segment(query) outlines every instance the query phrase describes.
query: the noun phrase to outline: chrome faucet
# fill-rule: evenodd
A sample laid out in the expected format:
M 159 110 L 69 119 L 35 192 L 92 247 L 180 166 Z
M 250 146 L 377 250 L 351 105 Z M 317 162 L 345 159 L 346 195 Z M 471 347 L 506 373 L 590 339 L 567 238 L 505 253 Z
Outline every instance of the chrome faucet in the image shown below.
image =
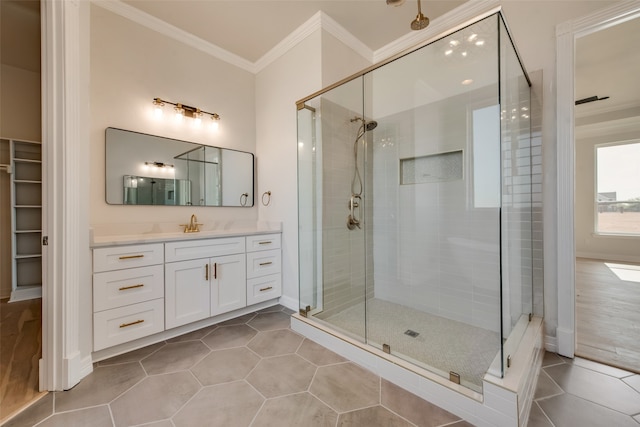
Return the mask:
M 181 227 L 184 227 L 184 233 L 200 232 L 199 227 L 200 226 L 204 224 L 200 223 L 197 223 L 197 218 L 195 214 L 192 214 L 189 224 L 180 224 Z

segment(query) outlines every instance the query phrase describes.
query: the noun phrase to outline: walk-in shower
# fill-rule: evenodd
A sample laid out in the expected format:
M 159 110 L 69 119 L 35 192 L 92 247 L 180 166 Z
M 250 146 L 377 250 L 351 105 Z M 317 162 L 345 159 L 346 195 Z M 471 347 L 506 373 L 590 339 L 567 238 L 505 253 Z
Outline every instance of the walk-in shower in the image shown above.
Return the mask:
M 500 14 L 495 14 L 299 101 L 298 106 L 300 315 L 346 337 L 383 351 L 481 394 L 484 374 L 502 377 L 531 316 L 541 316 L 542 282 L 533 276 L 541 256 L 536 240 L 541 236 L 533 215 L 539 196 L 540 171 L 532 166 L 530 84 Z

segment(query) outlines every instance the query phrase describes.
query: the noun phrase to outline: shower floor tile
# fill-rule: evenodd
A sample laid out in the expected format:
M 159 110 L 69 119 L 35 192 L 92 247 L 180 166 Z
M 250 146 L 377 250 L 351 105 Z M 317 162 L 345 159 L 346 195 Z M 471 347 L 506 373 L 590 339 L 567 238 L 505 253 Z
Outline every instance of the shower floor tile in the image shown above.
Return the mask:
M 498 333 L 456 321 L 433 315 L 401 305 L 374 298 L 366 301 L 367 342 L 381 349 L 383 344 L 390 345 L 392 354 L 407 360 L 425 369 L 430 370 L 448 378 L 450 370 L 460 374 L 462 384 L 478 392 L 482 392 L 482 379 L 500 349 L 500 337 Z M 322 320 L 327 323 L 362 340 L 365 328 L 365 304 L 364 302 Z M 407 331 L 418 332 L 417 336 L 413 337 Z

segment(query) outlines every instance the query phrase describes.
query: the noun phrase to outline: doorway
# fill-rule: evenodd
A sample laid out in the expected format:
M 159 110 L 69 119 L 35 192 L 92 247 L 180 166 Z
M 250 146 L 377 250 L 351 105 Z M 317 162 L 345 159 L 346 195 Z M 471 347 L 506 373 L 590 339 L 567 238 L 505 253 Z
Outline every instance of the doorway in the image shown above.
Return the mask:
M 0 226 L 1 230 L 0 251 L 0 424 L 45 394 L 39 392 L 39 362 L 42 352 L 42 245 L 42 161 L 41 140 L 41 33 L 40 0 L 2 0 L 0 7 L 0 17 L 2 32 L 0 48 L 0 82 L 2 97 L 0 124 Z
M 635 372 L 640 372 L 640 241 L 640 141 L 637 137 L 640 127 L 640 83 L 636 80 L 640 69 L 640 54 L 636 47 L 640 40 L 640 18 L 636 17 L 599 30 L 576 39 L 575 48 L 575 107 L 574 112 L 575 188 L 574 207 L 575 269 L 576 355 Z

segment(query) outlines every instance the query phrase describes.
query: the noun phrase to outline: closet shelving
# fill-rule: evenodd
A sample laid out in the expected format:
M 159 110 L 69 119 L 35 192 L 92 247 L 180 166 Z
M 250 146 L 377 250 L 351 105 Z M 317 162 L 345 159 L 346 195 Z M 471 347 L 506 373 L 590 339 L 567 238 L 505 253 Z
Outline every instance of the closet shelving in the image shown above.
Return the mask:
M 42 153 L 40 142 L 17 140 L 9 140 L 11 159 L 10 169 L 11 177 L 11 188 L 12 214 L 11 218 L 12 236 L 12 288 L 10 301 L 17 301 L 26 299 L 37 298 L 41 296 L 42 275 Z

